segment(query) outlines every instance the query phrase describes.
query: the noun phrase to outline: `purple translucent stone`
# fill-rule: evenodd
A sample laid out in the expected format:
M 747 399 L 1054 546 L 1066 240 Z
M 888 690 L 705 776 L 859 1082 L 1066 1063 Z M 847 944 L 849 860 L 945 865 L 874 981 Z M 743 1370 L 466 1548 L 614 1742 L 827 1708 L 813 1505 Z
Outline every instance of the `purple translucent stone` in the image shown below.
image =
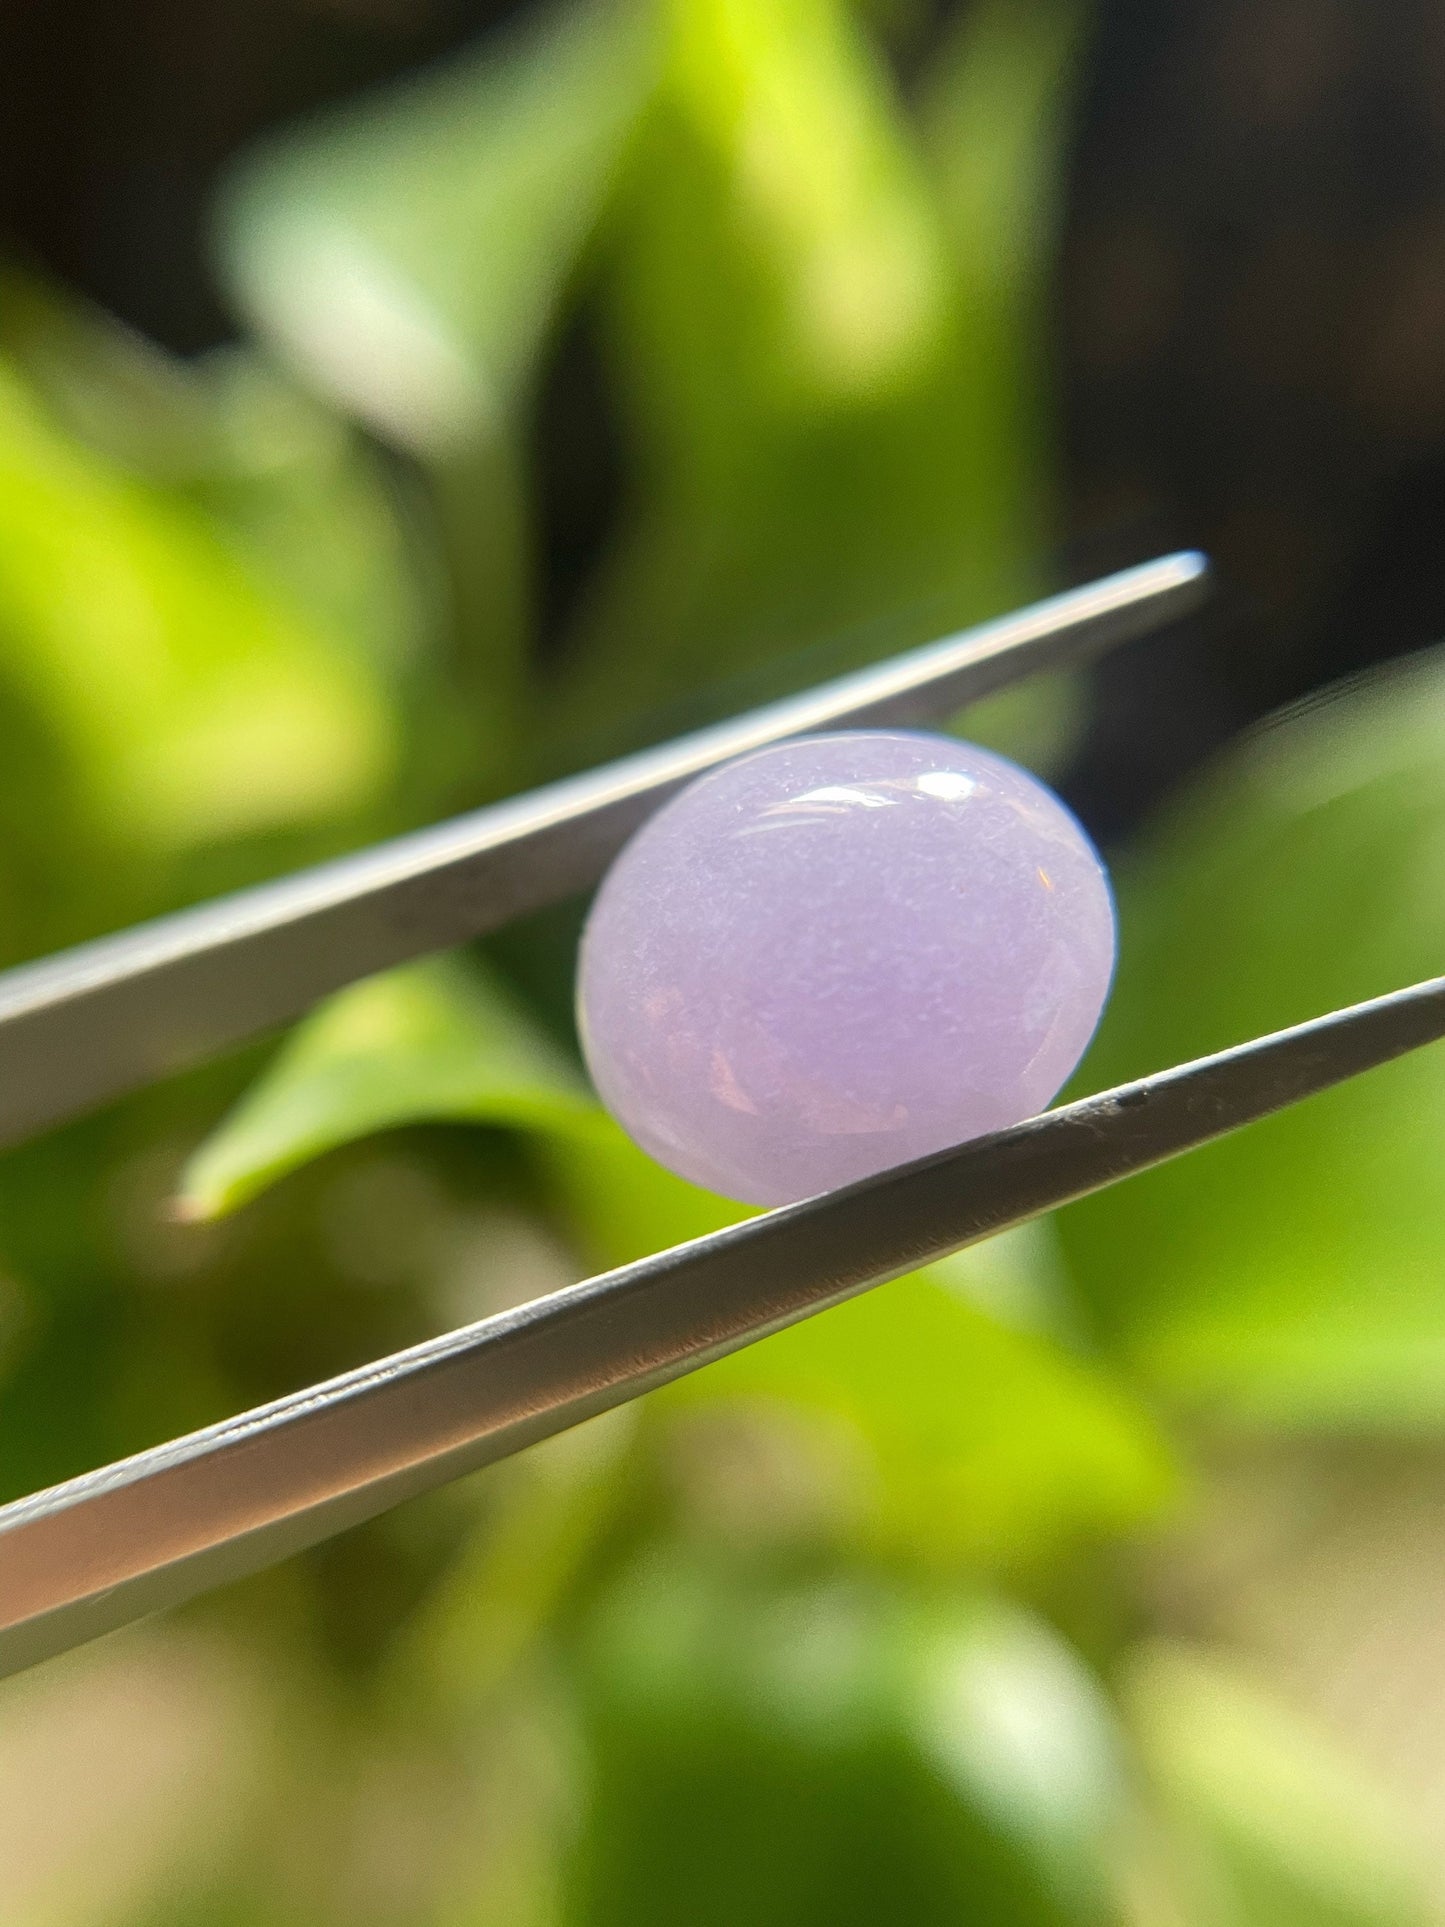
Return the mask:
M 586 1058 L 602 1100 L 642 1147 L 682 1176 L 735 1199 L 773 1205 L 812 1195 L 1023 1119 L 1049 1103 L 1082 1056 L 1108 993 L 1116 947 L 1111 893 L 1100 859 L 1076 820 L 1047 788 L 1009 761 L 957 740 L 922 733 L 861 731 L 797 739 L 754 753 L 701 778 L 660 810 L 622 851 L 603 883 L 585 929 L 579 969 L 579 1011 Z

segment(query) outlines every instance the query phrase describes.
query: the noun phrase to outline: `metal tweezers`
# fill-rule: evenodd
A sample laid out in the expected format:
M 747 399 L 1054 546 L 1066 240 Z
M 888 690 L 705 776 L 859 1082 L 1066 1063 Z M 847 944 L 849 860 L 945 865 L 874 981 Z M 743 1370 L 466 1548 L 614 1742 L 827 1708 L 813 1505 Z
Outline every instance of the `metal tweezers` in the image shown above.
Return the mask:
M 1445 1034 L 1445 978 L 1435 979 L 1099 1094 L 856 1185 L 763 1215 L 586 1281 L 0 1508 L 0 1676 L 277 1561 L 424 1491 L 509 1455 L 888 1279 L 1141 1171 Z M 1195 607 L 1207 587 L 1203 557 L 1168 556 L 605 768 L 277 882 L 0 975 L 0 1143 L 16 1141 L 288 1018 L 340 985 L 474 936 L 592 885 L 633 829 L 665 798 L 702 770 L 776 739 L 824 727 L 909 724 L 944 716 L 1028 673 L 1080 662 Z

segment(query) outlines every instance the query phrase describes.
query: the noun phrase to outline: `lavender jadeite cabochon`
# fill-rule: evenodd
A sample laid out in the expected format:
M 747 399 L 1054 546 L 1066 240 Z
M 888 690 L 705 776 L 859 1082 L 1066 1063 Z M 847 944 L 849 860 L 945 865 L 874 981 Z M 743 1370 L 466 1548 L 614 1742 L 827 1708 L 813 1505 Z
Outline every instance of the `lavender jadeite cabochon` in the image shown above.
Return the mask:
M 871 730 L 802 738 L 762 750 L 704 776 L 662 808 L 625 847 L 602 884 L 583 935 L 578 1006 L 587 1062 L 604 1103 L 646 1151 L 684 1177 L 735 1199 L 774 1205 L 817 1193 L 1023 1119 L 1049 1103 L 1082 1056 L 1106 999 L 1116 950 L 1112 898 L 1101 860 L 1076 820 L 1044 785 L 1007 760 L 949 737 Z

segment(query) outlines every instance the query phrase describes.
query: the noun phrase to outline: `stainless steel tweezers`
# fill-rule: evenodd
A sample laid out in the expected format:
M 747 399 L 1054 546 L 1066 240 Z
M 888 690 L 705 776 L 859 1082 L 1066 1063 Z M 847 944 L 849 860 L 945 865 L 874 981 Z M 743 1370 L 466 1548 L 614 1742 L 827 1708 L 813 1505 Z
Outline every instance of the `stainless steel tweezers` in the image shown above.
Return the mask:
M 1014 1128 L 671 1249 L 0 1508 L 0 1675 L 281 1559 L 430 1488 L 506 1456 L 883 1281 L 1147 1168 L 1445 1034 L 1445 978 L 1433 980 L 1049 1112 Z M 1203 558 L 1182 554 L 1154 562 L 615 765 L 298 876 L 0 976 L 0 1134 L 10 1142 L 296 1013 L 324 992 L 407 958 L 462 941 L 593 883 L 634 826 L 689 777 L 740 752 L 807 729 L 936 719 L 1028 672 L 1083 660 L 1195 605 L 1206 584 Z

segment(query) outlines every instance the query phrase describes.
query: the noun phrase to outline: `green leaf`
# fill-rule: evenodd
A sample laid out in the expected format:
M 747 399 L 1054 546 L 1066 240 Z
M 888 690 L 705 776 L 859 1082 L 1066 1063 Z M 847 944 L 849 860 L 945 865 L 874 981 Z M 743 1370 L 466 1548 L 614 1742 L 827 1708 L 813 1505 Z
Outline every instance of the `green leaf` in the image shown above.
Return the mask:
M 392 720 L 378 678 L 342 640 L 309 621 L 220 538 L 206 516 L 181 496 L 147 484 L 64 434 L 12 369 L 0 360 L 0 673 L 64 747 L 82 802 L 116 842 L 181 848 L 219 837 L 315 820 L 366 801 L 389 773 L 394 751 Z
M 127 470 L 162 485 L 183 481 L 211 467 L 218 457 L 216 426 L 195 366 L 172 356 L 74 292 L 55 285 L 34 272 L 0 264 L 0 348 L 61 429 Z
M 1067 671 L 1031 677 L 967 707 L 951 720 L 949 730 L 968 741 L 1010 758 L 1046 779 L 1064 770 L 1080 739 L 1087 712 L 1087 681 L 1081 673 Z
M 1069 1210 L 1060 1220 L 1069 1261 L 1106 1331 L 1156 1383 L 1195 1404 L 1268 1425 L 1439 1426 L 1445 1411 L 1445 1060 L 1435 1049 L 1415 1055 Z M 1121 964 L 1112 1004 L 1087 1070 L 1094 1086 L 1110 1084 L 1440 972 L 1445 949 L 1445 893 L 1437 886 L 1445 843 L 1445 661 L 1436 655 L 1276 723 L 1219 764 L 1158 830 L 1146 859 L 1120 874 Z
M 353 426 L 298 389 L 259 355 L 242 347 L 216 351 L 199 365 L 195 379 L 206 406 L 215 444 L 211 462 L 182 478 L 188 493 L 237 547 L 317 626 L 348 640 L 360 656 L 390 680 L 415 675 L 421 650 L 435 622 L 423 591 L 425 574 L 436 560 L 418 536 L 416 515 L 398 499 L 375 450 Z
M 1143 1918 L 1200 1923 L 1268 1922 L 1270 1927 L 1419 1927 L 1438 1917 L 1429 1900 L 1425 1855 L 1384 1792 L 1338 1743 L 1237 1662 L 1205 1650 L 1161 1645 L 1138 1654 L 1126 1677 L 1124 1698 L 1132 1729 L 1161 1803 L 1164 1826 L 1147 1879 L 1151 1889 L 1164 1885 L 1169 1899 Z
M 300 1165 L 357 1138 L 414 1121 L 442 1119 L 576 1132 L 592 1125 L 596 1108 L 568 1060 L 544 1039 L 496 982 L 456 958 L 436 958 L 363 981 L 330 1000 L 293 1032 L 275 1062 L 186 1165 L 176 1206 L 195 1220 L 223 1215 Z
M 582 741 L 715 680 L 827 639 L 848 638 L 854 658 L 914 642 L 1005 603 L 1031 581 L 1052 465 L 1035 398 L 1043 362 L 1036 318 L 1049 239 L 1040 192 L 1014 225 L 952 185 L 1009 124 L 1036 177 L 1052 176 L 1060 122 L 1054 106 L 1064 43 L 1055 6 L 994 8 L 947 62 L 919 129 L 913 126 L 854 10 L 838 0 L 702 0 L 675 11 L 662 90 L 619 207 L 604 284 L 618 392 L 638 455 L 638 489 L 630 520 L 583 604 L 555 691 L 557 733 Z
M 474 787 L 496 794 L 524 778 L 532 747 L 526 667 L 534 573 L 523 428 L 537 365 L 605 207 L 652 85 L 655 32 L 646 0 L 586 0 L 541 12 L 437 69 L 280 137 L 243 162 L 221 207 L 220 252 L 240 306 L 307 383 L 431 466 L 432 502 L 447 568 L 446 594 Z
M 1103 1920 L 1102 1860 L 1124 1796 L 1115 1736 L 1104 1697 L 1073 1654 L 1037 1620 L 989 1601 L 946 1605 L 855 1578 L 791 1588 L 749 1581 L 664 1550 L 616 1585 L 583 1628 L 579 1659 L 592 1782 L 563 1915 L 575 1927 L 750 1923 L 750 1927 L 985 1921 L 1004 1927 Z
M 651 12 L 622 0 L 552 8 L 431 73 L 320 118 L 259 150 L 243 163 L 223 204 L 219 231 L 222 262 L 242 307 L 315 386 L 406 447 L 446 455 L 492 435 L 523 399 L 560 301 L 603 208 L 651 82 Z
M 992 1570 L 1029 1565 L 1079 1543 L 1138 1529 L 1174 1497 L 1176 1477 L 1171 1457 L 1147 1412 L 1104 1370 L 1045 1337 L 1003 1325 L 968 1296 L 969 1253 L 947 1265 L 911 1274 L 721 1360 L 657 1395 L 660 1410 L 722 1400 L 748 1408 L 790 1407 L 842 1428 L 861 1446 L 866 1471 L 858 1483 L 864 1500 L 849 1526 L 858 1550 L 946 1571 L 963 1566 Z
M 633 1486 L 637 1407 L 605 1414 L 495 1468 L 488 1479 L 490 1507 L 395 1648 L 387 1667 L 393 1693 L 413 1707 L 423 1694 L 446 1721 L 466 1726 L 545 1649 L 583 1578 L 617 1528 Z
M 214 532 L 274 594 L 324 633 L 351 646 L 389 681 L 418 682 L 420 648 L 434 619 L 422 593 L 423 578 L 436 561 L 423 545 L 412 504 L 405 510 L 376 450 L 351 423 L 296 387 L 252 349 L 235 344 L 185 362 L 162 351 L 102 310 L 29 274 L 0 268 L 0 344 L 57 428 L 117 468 L 203 511 Z

